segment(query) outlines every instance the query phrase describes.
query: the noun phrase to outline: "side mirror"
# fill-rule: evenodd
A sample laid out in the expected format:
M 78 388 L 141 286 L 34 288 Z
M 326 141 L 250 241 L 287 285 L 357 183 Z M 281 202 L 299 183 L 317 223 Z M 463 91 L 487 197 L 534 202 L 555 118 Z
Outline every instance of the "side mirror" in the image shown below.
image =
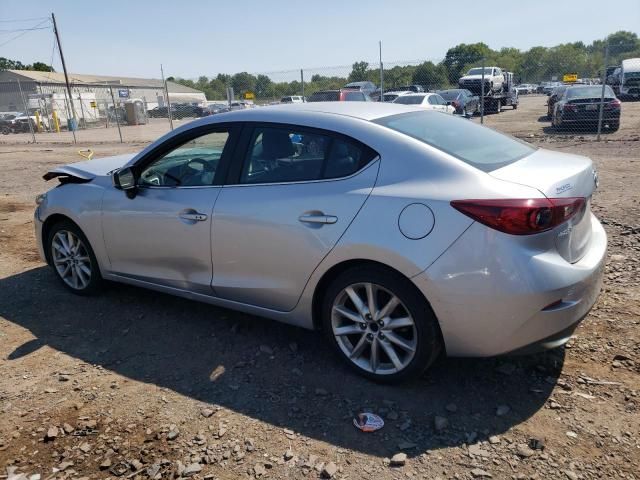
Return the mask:
M 136 190 L 137 188 L 135 175 L 131 167 L 126 167 L 118 170 L 113 173 L 112 177 L 113 185 L 117 188 L 125 191 L 128 197 L 131 198 L 135 197 Z

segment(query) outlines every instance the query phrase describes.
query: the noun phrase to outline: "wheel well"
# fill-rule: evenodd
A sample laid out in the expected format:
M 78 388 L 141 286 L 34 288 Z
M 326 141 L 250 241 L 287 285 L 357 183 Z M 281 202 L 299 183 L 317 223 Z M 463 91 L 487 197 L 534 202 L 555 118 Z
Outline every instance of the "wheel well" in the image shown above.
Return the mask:
M 63 221 L 68 221 L 78 226 L 71 218 L 62 214 L 52 214 L 44 221 L 42 229 L 42 243 L 44 247 L 45 257 L 49 265 L 51 263 L 50 252 L 46 245 L 51 229 L 54 225 Z
M 322 277 L 315 288 L 312 304 L 312 313 L 313 327 L 317 330 L 321 329 L 322 323 L 322 308 L 323 298 L 327 288 L 333 280 L 342 273 L 350 268 L 364 266 L 372 266 L 391 271 L 408 279 L 410 279 L 397 270 L 383 263 L 375 261 L 362 259 L 355 259 L 342 262 L 330 268 Z M 429 302 L 414 284 L 415 288 L 430 306 Z

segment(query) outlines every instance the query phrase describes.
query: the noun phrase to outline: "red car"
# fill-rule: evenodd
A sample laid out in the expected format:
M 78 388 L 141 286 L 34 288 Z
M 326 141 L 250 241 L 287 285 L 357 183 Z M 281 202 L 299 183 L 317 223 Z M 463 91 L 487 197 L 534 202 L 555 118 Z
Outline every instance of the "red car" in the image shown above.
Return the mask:
M 360 90 L 350 89 L 342 89 L 338 90 L 327 90 L 315 92 L 308 97 L 307 102 L 339 101 L 372 101 L 368 95 Z

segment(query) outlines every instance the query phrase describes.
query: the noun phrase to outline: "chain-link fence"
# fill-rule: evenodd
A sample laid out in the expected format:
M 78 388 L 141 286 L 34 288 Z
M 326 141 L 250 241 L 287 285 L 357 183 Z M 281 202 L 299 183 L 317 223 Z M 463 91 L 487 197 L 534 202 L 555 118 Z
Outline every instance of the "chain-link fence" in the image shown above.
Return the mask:
M 488 54 L 471 51 L 449 51 L 446 58 L 395 62 L 360 61 L 351 65 L 296 69 L 272 72 L 224 74 L 188 79 L 169 77 L 167 81 L 71 75 L 68 89 L 62 73 L 9 70 L 0 72 L 0 132 L 18 141 L 43 142 L 112 142 L 152 141 L 175 127 L 193 119 L 239 109 L 260 107 L 273 104 L 324 101 L 376 101 L 415 106 L 461 116 L 525 137 L 534 135 L 610 135 L 622 127 L 629 132 L 640 130 L 640 115 L 636 115 L 637 106 L 626 101 L 640 98 L 640 58 L 628 58 L 634 52 L 628 43 L 604 43 L 584 49 L 575 45 L 562 51 L 551 49 L 537 57 L 535 47 L 514 60 L 514 48 Z

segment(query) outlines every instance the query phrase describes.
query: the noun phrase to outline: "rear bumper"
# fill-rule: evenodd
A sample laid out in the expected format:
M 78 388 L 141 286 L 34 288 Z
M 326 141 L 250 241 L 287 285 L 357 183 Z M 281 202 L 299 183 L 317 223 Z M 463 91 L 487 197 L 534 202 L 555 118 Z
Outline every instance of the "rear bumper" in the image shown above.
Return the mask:
M 525 247 L 518 238 L 497 232 L 475 223 L 428 269 L 413 279 L 429 301 L 439 321 L 448 356 L 493 356 L 513 352 L 556 347 L 568 341 L 570 331 L 586 316 L 598 297 L 601 288 L 607 244 L 606 233 L 596 218 L 591 214 L 591 236 L 587 253 L 578 262 L 570 264 L 555 251 L 541 248 L 538 252 L 529 244 Z
M 599 120 L 598 111 L 592 114 L 574 113 L 563 113 L 560 120 L 563 124 L 597 124 Z M 603 113 L 603 122 L 608 123 L 613 122 L 617 123 L 620 119 L 620 111 L 614 112 L 605 110 Z

